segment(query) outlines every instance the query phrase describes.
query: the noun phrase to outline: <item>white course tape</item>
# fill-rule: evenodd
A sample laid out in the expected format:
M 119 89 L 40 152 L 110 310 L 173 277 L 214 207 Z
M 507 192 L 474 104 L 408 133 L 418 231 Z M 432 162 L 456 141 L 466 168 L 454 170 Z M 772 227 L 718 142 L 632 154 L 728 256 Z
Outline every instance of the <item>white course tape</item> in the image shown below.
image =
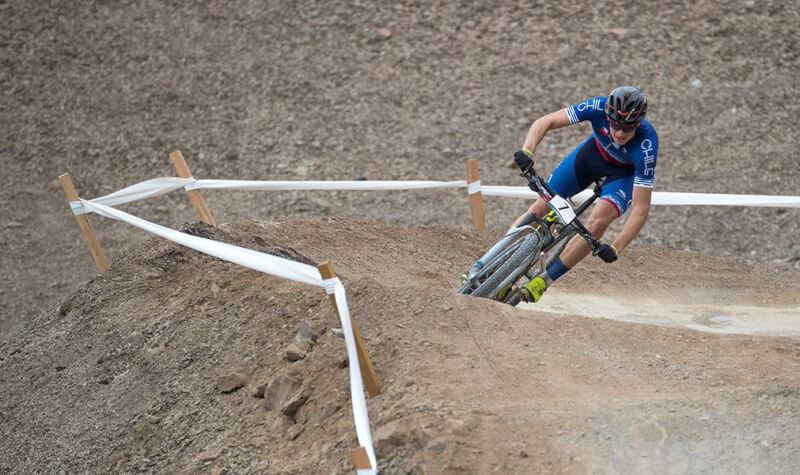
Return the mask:
M 366 449 L 372 468 L 368 470 L 357 470 L 358 475 L 371 475 L 377 473 L 377 462 L 372 442 L 371 434 L 367 412 L 363 386 L 355 340 L 345 294 L 345 289 L 337 277 L 335 283 L 335 294 L 337 307 L 345 339 L 348 354 L 353 416 L 359 445 Z
M 653 197 L 652 204 L 657 205 L 699 205 L 732 206 L 773 207 L 783 207 L 800 208 L 800 196 L 749 195 L 737 194 L 716 194 L 694 193 L 664 192 L 654 192 Z
M 165 194 L 183 188 L 194 180 L 191 178 L 161 177 L 148 180 L 125 188 L 114 193 L 90 200 L 93 203 L 97 203 L 108 206 L 114 206 Z
M 338 281 L 338 277 L 333 277 L 335 278 L 325 279 L 323 280 L 323 284 L 327 295 L 331 295 L 335 293 L 335 287 Z
M 683 205 L 736 206 L 769 207 L 789 207 L 800 208 L 800 196 L 781 196 L 759 195 L 730 194 L 694 193 L 664 192 L 653 192 L 651 205 L 667 205 L 676 206 Z M 482 186 L 482 195 L 530 199 L 535 199 L 538 195 L 526 187 L 498 186 Z M 592 195 L 592 190 L 584 190 L 573 197 L 572 201 L 576 203 L 582 203 Z
M 468 183 L 468 194 L 471 195 L 476 193 L 481 192 L 481 184 L 480 180 L 479 180 L 472 182 Z
M 439 188 L 458 188 L 466 186 L 466 180 L 449 182 L 439 181 L 319 181 L 268 181 L 199 179 L 185 188 L 188 190 L 195 189 L 260 190 L 405 190 Z
M 323 280 L 317 268 L 283 258 L 180 232 L 148 221 L 93 201 L 81 200 L 81 204 L 88 210 L 109 218 L 122 221 L 171 241 L 217 258 L 272 275 L 328 289 L 331 287 L 336 297 L 336 302 L 346 343 L 348 356 L 353 414 L 359 445 L 366 449 L 373 468 L 369 470 L 357 470 L 360 475 L 377 474 L 377 463 L 372 442 L 363 384 L 351 321 L 344 288 L 338 278 Z
M 83 205 L 81 201 L 70 201 L 69 203 L 72 210 L 73 214 L 77 216 L 83 214 L 89 213 L 90 211 L 86 209 Z

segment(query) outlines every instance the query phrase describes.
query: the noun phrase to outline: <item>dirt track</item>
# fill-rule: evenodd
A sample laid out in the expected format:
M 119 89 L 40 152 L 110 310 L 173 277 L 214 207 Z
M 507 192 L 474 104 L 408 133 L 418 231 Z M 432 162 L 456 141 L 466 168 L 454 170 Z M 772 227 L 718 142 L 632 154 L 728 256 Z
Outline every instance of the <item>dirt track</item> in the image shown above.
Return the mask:
M 330 219 L 247 223 L 216 230 L 192 225 L 191 232 L 315 263 L 336 255 L 336 267 L 347 288 L 352 314 L 359 322 L 385 390 L 368 404 L 383 473 L 594 473 L 599 472 L 716 473 L 796 473 L 800 446 L 800 342 L 793 338 L 703 333 L 687 329 L 545 313 L 454 295 L 455 277 L 488 242 L 488 236 L 454 228 L 389 226 L 379 222 Z M 0 374 L 3 388 L 0 471 L 132 472 L 211 471 L 285 473 L 346 473 L 348 452 L 355 442 L 348 397 L 343 340 L 330 332 L 337 320 L 319 289 L 279 281 L 153 239 L 114 263 L 111 271 L 41 315 L 33 331 L 0 346 Z M 625 287 L 638 278 L 628 266 L 653 277 L 642 290 L 652 297 L 659 288 L 667 311 L 674 305 L 693 306 L 698 294 L 722 296 L 729 305 L 763 299 L 765 306 L 800 307 L 800 280 L 797 273 L 655 248 L 634 247 L 616 267 L 592 263 L 560 283 L 559 291 L 592 296 L 614 279 Z M 290 417 L 265 409 L 265 401 L 251 393 L 282 374 L 301 380 L 306 402 Z M 304 360 L 289 363 L 284 353 L 302 321 L 308 321 L 318 340 Z M 244 373 L 247 386 L 231 394 L 219 393 L 219 376 Z M 742 274 L 768 276 L 742 286 Z
M 279 283 L 152 240 L 124 225 L 91 218 L 114 268 L 98 278 L 55 178 L 70 171 L 82 197 L 95 197 L 154 176 L 173 175 L 167 153 L 182 149 L 196 177 L 243 179 L 463 179 L 463 161 L 478 157 L 485 184 L 520 185 L 519 177 L 504 167 L 533 118 L 624 83 L 640 85 L 651 98 L 651 117 L 662 141 L 655 191 L 730 192 L 798 195 L 797 147 L 800 8 L 796 2 L 647 1 L 621 10 L 615 2 L 564 3 L 344 2 L 93 2 L 0 0 L 0 160 L 3 170 L 0 270 L 0 471 L 175 471 L 311 473 L 344 471 L 353 438 L 340 340 L 329 332 L 333 317 L 323 297 L 312 289 Z M 799 347 L 797 325 L 800 216 L 798 210 L 689 207 L 657 208 L 632 250 L 614 267 L 591 262 L 559 282 L 544 314 L 453 296 L 453 278 L 527 205 L 515 200 L 487 199 L 490 233 L 466 231 L 468 212 L 462 191 L 381 193 L 206 193 L 206 199 L 219 223 L 233 223 L 226 234 L 190 227 L 264 251 L 291 248 L 315 261 L 334 258 L 386 385 L 386 393 L 369 404 L 386 472 L 522 472 L 797 473 Z M 249 392 L 278 373 L 300 378 L 311 396 L 293 418 L 278 416 Z M 196 219 L 187 199 L 178 194 L 124 207 L 140 216 L 174 227 Z M 580 126 L 550 134 L 537 154 L 538 166 L 547 173 L 589 130 Z M 283 356 L 301 321 L 310 320 L 319 340 L 308 359 L 290 365 Z M 228 395 L 217 391 L 218 374 L 245 372 L 248 386 Z

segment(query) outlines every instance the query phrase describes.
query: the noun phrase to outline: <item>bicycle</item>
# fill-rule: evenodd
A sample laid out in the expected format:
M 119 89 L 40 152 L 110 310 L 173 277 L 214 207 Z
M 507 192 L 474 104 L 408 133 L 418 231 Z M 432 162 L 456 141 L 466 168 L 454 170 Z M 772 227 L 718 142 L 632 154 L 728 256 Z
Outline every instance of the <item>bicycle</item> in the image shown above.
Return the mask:
M 539 218 L 529 212 L 519 226 L 511 230 L 476 262 L 463 278 L 459 293 L 495 300 L 515 306 L 521 301 L 520 291 L 517 283 L 523 276 L 528 279 L 525 283 L 546 271 L 548 265 L 560 255 L 573 236 L 580 235 L 588 242 L 594 256 L 601 244 L 578 218 L 599 197 L 602 190 L 602 179 L 595 181 L 593 193 L 586 201 L 576 208 L 571 201 L 556 194 L 531 166 L 520 174 L 528 180 L 528 187 L 545 200 L 550 210 L 544 218 Z

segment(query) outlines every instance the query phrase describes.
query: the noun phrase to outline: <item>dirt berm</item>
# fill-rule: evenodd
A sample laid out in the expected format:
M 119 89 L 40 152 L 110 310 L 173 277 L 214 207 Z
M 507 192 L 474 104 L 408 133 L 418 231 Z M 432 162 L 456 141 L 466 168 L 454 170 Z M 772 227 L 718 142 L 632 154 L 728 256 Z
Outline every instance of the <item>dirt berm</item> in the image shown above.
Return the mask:
M 495 232 L 480 233 L 456 227 L 406 227 L 365 220 L 331 218 L 239 223 L 214 229 L 197 223 L 183 227 L 188 232 L 311 263 L 332 260 L 346 287 L 349 303 L 383 383 L 383 393 L 367 402 L 382 473 L 797 473 L 800 448 L 800 342 L 795 336 L 720 334 L 726 320 L 694 320 L 714 331 L 586 318 L 511 307 L 455 294 L 456 277 L 490 242 Z M 350 405 L 344 341 L 334 330 L 339 324 L 322 290 L 250 271 L 153 238 L 114 261 L 111 269 L 39 315 L 30 330 L 0 346 L 0 472 L 121 473 L 349 473 L 349 452 L 356 444 Z M 766 312 L 800 308 L 798 271 L 635 245 L 616 266 L 591 261 L 551 289 L 577 298 L 604 295 L 629 303 L 643 297 L 665 308 L 720 305 L 758 307 Z M 316 342 L 294 342 L 305 321 Z

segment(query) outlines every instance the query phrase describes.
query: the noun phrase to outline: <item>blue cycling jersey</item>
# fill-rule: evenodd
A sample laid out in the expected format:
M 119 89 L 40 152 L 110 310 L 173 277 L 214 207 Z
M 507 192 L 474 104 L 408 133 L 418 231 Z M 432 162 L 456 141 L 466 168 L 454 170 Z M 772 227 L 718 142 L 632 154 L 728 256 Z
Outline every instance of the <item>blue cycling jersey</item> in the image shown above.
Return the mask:
M 639 186 L 652 188 L 654 183 L 657 152 L 658 152 L 658 138 L 655 130 L 646 118 L 637 129 L 634 137 L 622 147 L 613 142 L 609 129 L 609 122 L 604 109 L 607 98 L 603 96 L 597 96 L 565 108 L 571 125 L 587 120 L 591 121 L 595 143 L 604 159 L 614 165 L 634 167 L 634 186 Z

